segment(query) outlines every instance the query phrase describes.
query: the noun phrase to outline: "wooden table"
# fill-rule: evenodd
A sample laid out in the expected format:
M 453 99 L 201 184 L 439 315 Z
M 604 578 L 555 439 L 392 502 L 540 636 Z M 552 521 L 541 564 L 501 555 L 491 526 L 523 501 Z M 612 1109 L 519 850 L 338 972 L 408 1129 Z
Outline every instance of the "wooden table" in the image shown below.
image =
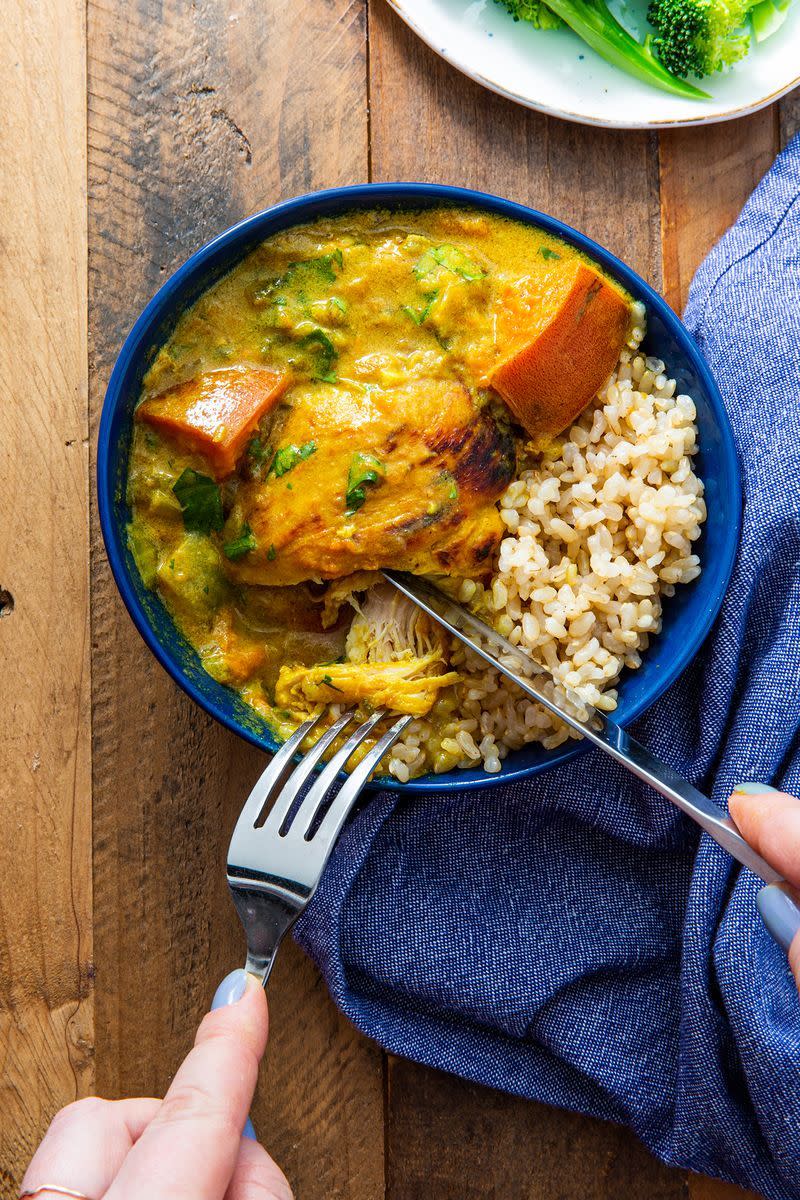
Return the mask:
M 469 83 L 416 40 L 381 0 L 138 0 L 6 0 L 1 41 L 0 374 L 0 648 L 4 721 L 0 748 L 3 830 L 0 852 L 0 1194 L 13 1198 L 25 1165 L 56 1108 L 92 1090 L 111 1096 L 160 1093 L 188 1045 L 217 981 L 241 957 L 242 941 L 223 879 L 224 851 L 241 798 L 261 767 L 261 756 L 218 727 L 180 693 L 148 655 L 118 599 L 104 557 L 93 499 L 93 444 L 105 385 L 119 345 L 144 302 L 191 250 L 245 214 L 309 189 L 372 179 L 422 179 L 476 186 L 532 204 L 581 228 L 626 259 L 681 309 L 696 262 L 728 224 L 800 119 L 791 100 L 736 123 L 660 136 L 582 128 L 526 112 Z M 255 1109 L 255 1122 L 303 1200 L 467 1200 L 474 1198 L 730 1200 L 742 1192 L 656 1164 L 627 1131 L 491 1092 L 383 1054 L 338 1016 L 313 965 L 292 944 L 281 954 L 270 992 L 274 1033 Z

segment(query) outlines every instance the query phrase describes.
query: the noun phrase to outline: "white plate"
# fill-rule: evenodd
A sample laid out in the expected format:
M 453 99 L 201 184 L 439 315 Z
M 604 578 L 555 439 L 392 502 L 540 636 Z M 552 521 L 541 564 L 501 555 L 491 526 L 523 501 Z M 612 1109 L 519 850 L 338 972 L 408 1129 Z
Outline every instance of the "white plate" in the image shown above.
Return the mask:
M 606 63 L 569 30 L 541 31 L 514 19 L 493 0 L 388 0 L 395 10 L 423 41 L 455 67 L 484 86 L 523 105 L 575 122 L 619 128 L 647 128 L 720 122 L 757 110 L 800 84 L 800 0 L 795 0 L 783 28 L 729 72 L 703 80 L 700 85 L 712 95 L 710 100 L 688 100 L 651 87 Z

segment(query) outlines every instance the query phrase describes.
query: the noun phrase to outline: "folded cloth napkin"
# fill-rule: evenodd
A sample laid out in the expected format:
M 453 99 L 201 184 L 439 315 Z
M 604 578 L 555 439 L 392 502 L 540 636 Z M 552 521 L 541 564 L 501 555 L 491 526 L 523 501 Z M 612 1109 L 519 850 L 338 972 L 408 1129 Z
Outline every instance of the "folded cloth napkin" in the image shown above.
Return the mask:
M 506 1091 L 628 1125 L 664 1161 L 746 1185 L 772 1200 L 796 1200 L 800 1193 L 800 1002 L 783 953 L 762 926 L 754 905 L 759 883 L 662 799 L 594 749 L 577 761 L 520 784 L 460 795 L 376 796 L 355 819 L 340 842 L 312 905 L 297 926 L 297 938 L 318 964 L 339 1007 L 359 1029 L 392 1052 Z M 700 655 L 654 708 L 634 724 L 635 735 L 723 805 L 736 782 L 757 779 L 800 790 L 800 145 L 799 138 L 784 152 L 693 281 L 685 319 L 712 368 L 726 402 L 742 462 L 746 500 L 740 553 L 722 612 Z

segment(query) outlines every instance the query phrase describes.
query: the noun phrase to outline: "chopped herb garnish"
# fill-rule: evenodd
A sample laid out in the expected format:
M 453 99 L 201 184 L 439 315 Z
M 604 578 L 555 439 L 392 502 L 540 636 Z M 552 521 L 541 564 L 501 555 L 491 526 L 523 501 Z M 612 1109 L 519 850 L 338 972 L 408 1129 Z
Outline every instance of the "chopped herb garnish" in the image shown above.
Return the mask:
M 486 276 L 486 272 L 459 249 L 452 245 L 446 244 L 426 251 L 422 256 L 414 269 L 414 274 L 419 281 L 436 274 L 437 267 L 442 267 L 454 274 L 469 282 L 481 280 Z
M 276 549 L 274 545 L 275 544 L 271 544 L 268 549 L 266 557 L 268 561 L 274 561 L 276 557 Z
M 337 277 L 337 273 L 342 271 L 344 264 L 342 250 L 338 248 L 330 254 L 311 259 L 291 262 L 281 276 L 271 279 L 253 293 L 252 298 L 255 307 L 261 307 L 272 304 L 282 307 L 287 305 L 287 297 L 281 293 L 285 290 L 290 290 L 303 305 L 309 300 L 305 290 L 309 288 L 319 291 L 319 285 L 333 283 Z
M 412 306 L 403 306 L 402 311 L 417 325 L 422 325 L 429 315 L 436 299 L 438 295 L 438 289 L 431 292 L 424 293 L 423 298 L 426 302 L 423 308 L 415 308 Z
M 337 275 L 336 267 L 340 273 L 343 268 L 343 255 L 341 249 L 337 248 L 333 253 L 312 259 L 302 260 L 290 263 L 281 281 L 285 285 L 299 285 L 310 284 L 316 281 L 327 283 L 335 282 Z
M 322 678 L 322 683 L 332 689 L 338 692 L 342 692 L 342 689 L 333 683 L 331 676 L 326 674 Z
M 276 451 L 270 466 L 270 472 L 279 478 L 289 472 L 300 462 L 310 457 L 317 449 L 315 441 L 311 441 L 300 447 L 292 445 L 280 448 Z
M 238 536 L 231 540 L 223 543 L 223 550 L 227 558 L 234 561 L 237 560 L 256 548 L 257 544 L 256 539 L 248 523 L 244 522 Z
M 213 479 L 190 468 L 186 468 L 175 483 L 172 489 L 181 507 L 185 528 L 191 532 L 208 533 L 221 530 L 224 523 L 223 509 L 220 488 Z
M 386 473 L 386 467 L 380 460 L 373 455 L 358 452 L 352 456 L 348 478 L 346 497 L 346 515 L 352 515 L 363 506 L 367 497 L 366 487 L 379 485 L 384 480 Z
M 299 343 L 301 347 L 311 350 L 313 360 L 311 370 L 313 377 L 326 382 L 336 382 L 336 376 L 332 368 L 338 356 L 336 349 L 328 335 L 321 329 L 315 329 L 301 339 Z
M 553 260 L 560 260 L 562 256 L 560 254 L 546 246 L 540 246 L 538 252 L 542 258 L 548 261 Z

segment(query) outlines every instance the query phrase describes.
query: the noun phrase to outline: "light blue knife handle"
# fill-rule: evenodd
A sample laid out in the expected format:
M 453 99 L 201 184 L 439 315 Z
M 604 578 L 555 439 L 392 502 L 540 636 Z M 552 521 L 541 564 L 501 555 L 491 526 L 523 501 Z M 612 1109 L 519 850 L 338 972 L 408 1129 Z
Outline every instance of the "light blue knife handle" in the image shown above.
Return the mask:
M 236 970 L 227 976 L 217 988 L 211 1006 L 211 1012 L 237 1002 L 243 993 L 242 984 L 242 978 L 246 973 L 242 970 Z M 257 1140 L 256 1134 L 249 1116 L 243 1130 L 243 1135 L 253 1140 Z

